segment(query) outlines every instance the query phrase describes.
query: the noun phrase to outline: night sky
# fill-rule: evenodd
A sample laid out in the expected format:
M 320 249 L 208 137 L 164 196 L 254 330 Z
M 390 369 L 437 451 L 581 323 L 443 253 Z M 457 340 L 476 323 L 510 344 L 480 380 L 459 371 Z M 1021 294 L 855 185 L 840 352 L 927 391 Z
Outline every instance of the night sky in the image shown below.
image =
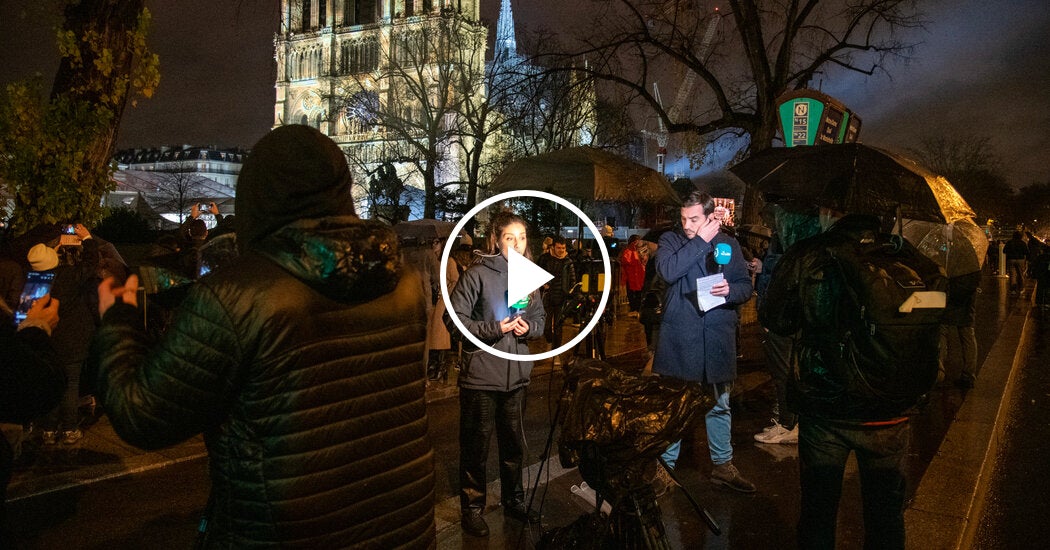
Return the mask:
M 913 146 L 922 132 L 942 132 L 990 136 L 1007 167 L 1006 177 L 1015 187 L 1050 180 L 1050 49 L 1045 46 L 1050 27 L 1050 5 L 1044 0 L 941 0 L 927 3 L 928 31 L 907 39 L 921 42 L 909 64 L 890 66 L 890 77 L 853 75 L 840 82 L 823 82 L 823 91 L 843 101 L 863 118 L 862 142 L 891 147 Z M 181 143 L 248 147 L 270 128 L 274 114 L 273 35 L 277 28 L 278 0 L 147 1 L 154 15 L 153 49 L 161 56 L 162 83 L 155 97 L 127 110 L 120 131 L 118 147 L 152 146 Z M 50 81 L 56 66 L 50 29 L 56 21 L 43 16 L 37 0 L 6 0 L 0 3 L 0 83 L 39 73 Z M 513 0 L 513 8 L 520 29 L 561 28 L 573 10 L 588 5 L 585 0 Z M 483 0 L 482 15 L 494 25 L 500 0 Z

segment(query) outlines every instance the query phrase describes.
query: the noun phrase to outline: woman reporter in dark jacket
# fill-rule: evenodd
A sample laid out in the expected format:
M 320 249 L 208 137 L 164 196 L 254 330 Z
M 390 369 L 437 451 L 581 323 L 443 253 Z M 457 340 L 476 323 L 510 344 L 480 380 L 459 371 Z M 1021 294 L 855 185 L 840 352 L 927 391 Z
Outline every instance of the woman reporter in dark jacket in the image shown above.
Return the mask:
M 513 360 L 497 356 L 469 344 L 458 383 L 460 388 L 460 488 L 461 522 L 464 531 L 474 536 L 488 536 L 489 530 L 483 518 L 487 494 L 486 464 L 492 432 L 497 432 L 503 511 L 508 517 L 531 522 L 538 521 L 538 515 L 527 508 L 522 478 L 525 445 L 522 427 L 525 405 L 525 392 L 533 365 L 532 361 Z M 457 316 L 462 325 L 483 343 L 496 350 L 515 355 L 529 355 L 527 340 L 543 336 L 544 312 L 541 301 L 534 294 L 508 307 L 508 256 L 510 248 L 520 255 L 527 255 L 527 234 L 524 219 L 508 212 L 501 212 L 492 218 L 489 243 L 492 255 L 483 257 L 463 273 L 450 296 L 451 314 Z M 448 322 L 449 330 L 459 330 Z
M 150 347 L 135 309 L 133 276 L 123 289 L 105 281 L 100 287 L 100 309 L 106 313 L 94 347 L 100 358 L 99 392 L 117 433 L 128 442 L 146 449 L 168 446 L 204 431 L 209 453 L 212 490 L 206 546 L 213 547 L 334 547 L 427 548 L 435 545 L 433 456 L 427 433 L 423 355 L 426 322 L 419 280 L 399 265 L 396 235 L 384 225 L 361 221 L 353 215 L 349 171 L 342 151 L 328 138 L 310 127 L 293 125 L 277 128 L 257 143 L 242 168 L 236 199 L 239 257 L 193 285 L 162 341 Z

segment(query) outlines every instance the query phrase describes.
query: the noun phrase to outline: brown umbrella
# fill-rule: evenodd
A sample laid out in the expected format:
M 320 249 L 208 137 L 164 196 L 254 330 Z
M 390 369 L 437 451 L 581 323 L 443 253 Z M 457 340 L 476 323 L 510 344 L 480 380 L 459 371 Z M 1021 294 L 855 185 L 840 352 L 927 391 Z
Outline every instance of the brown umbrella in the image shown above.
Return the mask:
M 938 176 L 916 162 L 899 154 L 863 144 L 843 144 L 766 149 L 729 169 L 747 184 L 765 192 L 772 202 L 793 201 L 832 208 L 847 213 L 862 213 L 878 215 L 899 214 L 901 218 L 946 223 L 975 216 L 974 211 L 944 177 Z
M 590 147 L 575 147 L 525 158 L 511 163 L 491 184 L 490 189 L 495 193 L 522 190 L 545 191 L 565 198 L 598 201 L 610 201 L 628 203 L 678 205 L 680 201 L 665 177 L 657 171 L 607 151 Z
M 431 241 L 437 239 L 441 239 L 448 238 L 455 227 L 456 223 L 432 219 L 420 219 L 402 222 L 393 226 L 394 232 L 403 240 L 414 239 L 419 242 Z

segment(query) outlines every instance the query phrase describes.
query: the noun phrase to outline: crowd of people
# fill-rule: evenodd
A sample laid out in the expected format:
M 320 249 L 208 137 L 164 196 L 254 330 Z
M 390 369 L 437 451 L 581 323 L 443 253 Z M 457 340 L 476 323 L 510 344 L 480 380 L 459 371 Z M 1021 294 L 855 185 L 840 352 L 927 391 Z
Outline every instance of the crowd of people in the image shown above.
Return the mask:
M 524 488 L 526 395 L 531 379 L 530 341 L 544 340 L 551 349 L 561 347 L 573 300 L 596 262 L 592 247 L 554 234 L 542 242 L 518 213 L 493 212 L 479 247 L 463 240 L 453 247 L 445 277 L 452 310 L 444 308 L 439 260 L 444 238 L 405 247 L 389 225 L 356 217 L 345 156 L 329 138 L 306 125 L 275 128 L 254 146 L 242 169 L 236 197 L 237 219 L 222 215 L 216 203 L 193 205 L 183 227 L 159 240 L 154 254 L 132 270 L 113 246 L 79 223 L 42 225 L 4 242 L 0 268 L 3 357 L 0 380 L 0 421 L 22 427 L 14 446 L 0 438 L 0 490 L 5 489 L 19 442 L 51 449 L 76 445 L 84 436 L 81 397 L 92 394 L 121 439 L 146 450 L 169 446 L 203 433 L 208 449 L 212 490 L 200 543 L 216 548 L 261 545 L 433 547 L 435 474 L 425 399 L 427 381 L 454 379 L 459 389 L 459 499 L 463 532 L 475 537 L 489 536 L 487 464 L 492 437 L 496 436 L 502 514 L 525 525 L 540 520 Z M 867 540 L 881 549 L 904 547 L 902 458 L 907 451 L 908 411 L 872 405 L 870 415 L 838 417 L 799 378 L 824 376 L 822 352 L 800 335 L 820 330 L 823 311 L 809 308 L 797 282 L 809 276 L 816 252 L 840 242 L 858 242 L 879 231 L 878 221 L 830 212 L 805 216 L 771 207 L 765 232 L 732 234 L 723 224 L 724 212 L 707 193 L 696 191 L 683 198 L 679 224 L 649 241 L 634 235 L 621 243 L 604 234 L 614 259 L 616 286 L 626 294 L 627 321 L 644 325 L 652 374 L 704 385 L 716 404 L 704 414 L 711 483 L 742 493 L 760 491 L 733 463 L 731 397 L 737 375 L 739 308 L 754 297 L 767 334 L 763 345 L 776 391 L 772 425 L 753 437 L 761 444 L 799 444 L 802 502 L 798 543 L 803 548 L 832 548 L 844 457 L 856 451 L 862 471 Z M 974 299 L 980 272 L 950 280 L 938 367 L 944 377 L 948 340 L 962 344 L 961 387 L 976 384 Z M 1050 247 L 1018 232 L 1005 247 L 1014 292 L 1024 289 L 1022 276 L 1039 280 L 1037 303 L 1049 306 Z M 507 304 L 509 253 L 532 257 L 553 279 L 515 304 Z M 657 494 L 672 490 L 682 441 L 669 445 L 652 480 Z M 217 221 L 210 230 L 201 217 L 207 212 Z M 460 336 L 464 328 L 483 346 Z

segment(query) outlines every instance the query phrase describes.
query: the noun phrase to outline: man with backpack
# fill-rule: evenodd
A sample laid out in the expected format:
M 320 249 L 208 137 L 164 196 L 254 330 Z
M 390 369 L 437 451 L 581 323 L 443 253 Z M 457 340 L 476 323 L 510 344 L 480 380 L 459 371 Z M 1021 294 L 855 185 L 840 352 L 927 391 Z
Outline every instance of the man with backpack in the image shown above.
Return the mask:
M 789 381 L 789 400 L 799 415 L 799 446 L 801 501 L 798 537 L 799 548 L 834 548 L 837 513 L 845 464 L 851 451 L 856 453 L 861 478 L 865 528 L 865 548 L 904 549 L 905 537 L 903 513 L 905 490 L 904 461 L 910 442 L 908 417 L 937 380 L 939 331 L 946 281 L 938 266 L 898 236 L 881 234 L 878 217 L 848 214 L 832 224 L 825 232 L 798 242 L 781 259 L 760 312 L 761 322 L 772 332 L 794 338 L 797 363 Z M 822 209 L 822 222 L 829 212 Z

